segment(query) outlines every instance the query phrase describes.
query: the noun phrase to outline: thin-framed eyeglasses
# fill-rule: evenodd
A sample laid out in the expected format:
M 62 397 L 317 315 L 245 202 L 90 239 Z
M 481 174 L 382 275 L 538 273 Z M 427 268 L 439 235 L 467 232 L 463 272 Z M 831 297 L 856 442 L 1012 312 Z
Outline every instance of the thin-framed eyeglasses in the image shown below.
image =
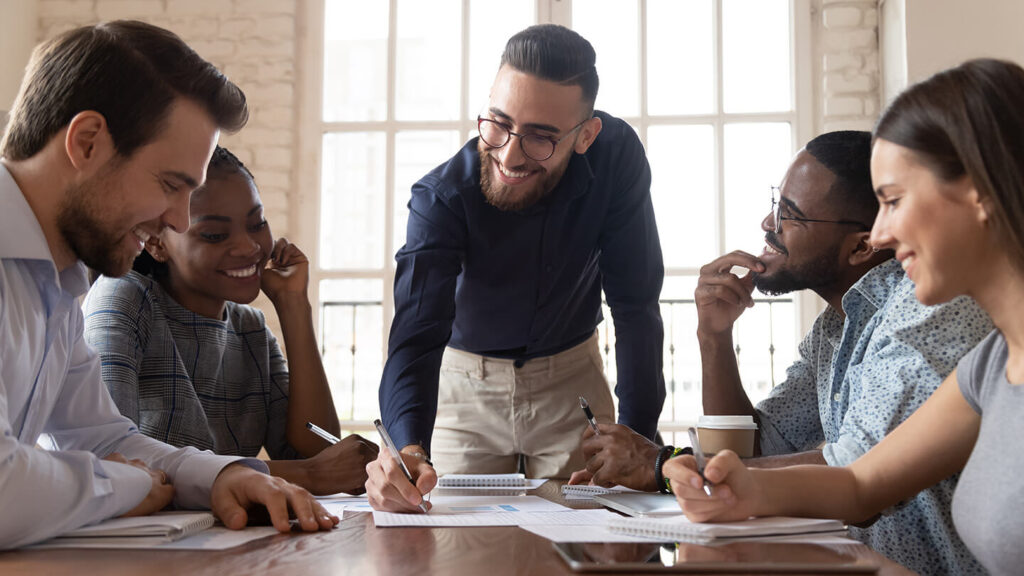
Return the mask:
M 538 162 L 547 160 L 553 155 L 558 144 L 578 129 L 591 118 L 589 117 L 578 123 L 561 137 L 557 138 L 539 134 L 521 134 L 511 131 L 508 126 L 498 121 L 478 116 L 478 131 L 481 139 L 487 146 L 497 149 L 503 148 L 508 143 L 512 136 L 518 137 L 521 150 L 528 158 Z
M 784 216 L 782 213 L 782 203 L 776 200 L 776 191 L 781 197 L 781 192 L 778 187 L 773 185 L 771 186 L 772 196 L 772 211 L 775 234 L 780 234 L 782 230 L 782 224 L 783 220 L 814 223 L 826 223 L 855 225 L 860 227 L 865 230 L 870 230 L 870 226 L 866 225 L 861 222 L 850 220 L 834 220 L 816 219 L 793 216 Z

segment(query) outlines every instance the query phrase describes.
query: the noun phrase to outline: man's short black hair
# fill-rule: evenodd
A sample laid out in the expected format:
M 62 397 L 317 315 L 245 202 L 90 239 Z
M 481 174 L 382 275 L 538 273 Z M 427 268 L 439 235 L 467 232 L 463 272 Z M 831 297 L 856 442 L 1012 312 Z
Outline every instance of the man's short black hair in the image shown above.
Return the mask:
M 877 214 L 879 205 L 871 183 L 870 165 L 871 149 L 871 132 L 854 130 L 829 132 L 821 135 L 808 142 L 805 148 L 813 157 L 835 175 L 836 179 L 828 192 L 828 201 L 839 209 L 838 215 L 845 219 L 857 220 L 870 228 Z
M 511 37 L 507 43 L 501 59 L 501 66 L 508 65 L 517 70 L 545 80 L 568 86 L 577 85 L 581 87 L 584 101 L 592 113 L 599 86 L 599 80 L 596 68 L 596 54 L 590 42 L 571 29 L 556 24 L 539 24 L 527 28 Z

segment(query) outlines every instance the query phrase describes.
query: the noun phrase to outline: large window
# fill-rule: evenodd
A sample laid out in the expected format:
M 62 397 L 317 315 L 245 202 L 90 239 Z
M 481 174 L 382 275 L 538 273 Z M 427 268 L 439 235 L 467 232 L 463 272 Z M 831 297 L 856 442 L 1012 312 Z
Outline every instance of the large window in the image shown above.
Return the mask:
M 760 254 L 763 244 L 760 222 L 770 207 L 770 186 L 778 183 L 797 144 L 808 138 L 799 128 L 810 124 L 797 114 L 806 87 L 797 55 L 804 48 L 809 6 L 802 0 L 378 0 L 324 0 L 309 16 L 315 65 L 306 84 L 313 92 L 305 103 L 317 113 L 306 115 L 307 185 L 318 193 L 299 207 L 305 244 L 315 246 L 313 282 L 325 363 L 343 428 L 364 431 L 378 412 L 377 392 L 393 310 L 394 253 L 403 245 L 410 185 L 475 135 L 475 117 L 484 106 L 506 39 L 517 31 L 536 22 L 555 22 L 574 28 L 595 45 L 601 87 L 596 106 L 631 123 L 646 146 L 653 176 L 652 190 L 666 266 L 662 311 L 666 329 L 665 375 L 670 394 L 663 411 L 662 431 L 669 435 L 699 416 L 701 380 L 692 297 L 699 266 L 734 248 Z M 742 377 L 753 401 L 764 397 L 794 357 L 800 323 L 793 298 L 765 300 L 741 318 L 735 333 Z M 609 380 L 615 385 L 614 335 L 608 311 L 600 330 Z

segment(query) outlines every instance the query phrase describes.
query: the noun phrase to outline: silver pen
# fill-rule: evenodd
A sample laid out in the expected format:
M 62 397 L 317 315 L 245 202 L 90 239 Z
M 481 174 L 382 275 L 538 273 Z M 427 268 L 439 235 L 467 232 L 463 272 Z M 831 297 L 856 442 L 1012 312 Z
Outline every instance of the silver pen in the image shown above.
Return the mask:
M 384 427 L 380 419 L 376 419 L 373 423 L 381 437 L 383 443 L 389 451 L 391 455 L 400 467 L 405 476 L 411 484 L 415 487 L 415 483 L 410 472 L 404 463 L 400 453 Z M 419 506 L 424 513 L 428 512 L 424 502 L 420 502 Z
M 714 485 L 704 476 L 704 472 L 706 465 L 706 461 L 700 445 L 696 429 L 693 427 L 689 427 L 688 432 L 693 452 L 697 465 L 697 471 L 703 480 L 703 489 L 708 496 L 712 495 L 711 488 Z
M 590 408 L 588 403 L 584 397 L 580 396 L 579 401 L 581 409 L 584 411 L 585 416 L 589 423 L 595 435 L 599 436 L 600 434 L 595 418 Z
M 341 440 L 323 429 L 316 425 L 311 422 L 307 422 L 306 426 L 310 431 L 319 436 L 331 444 L 337 444 Z

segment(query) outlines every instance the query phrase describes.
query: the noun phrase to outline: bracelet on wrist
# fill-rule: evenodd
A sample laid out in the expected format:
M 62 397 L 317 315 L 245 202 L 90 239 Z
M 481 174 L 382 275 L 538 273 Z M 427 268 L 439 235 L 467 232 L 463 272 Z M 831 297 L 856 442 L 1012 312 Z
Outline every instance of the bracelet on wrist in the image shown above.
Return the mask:
M 675 448 L 669 444 L 660 448 L 656 457 L 654 467 L 655 481 L 659 492 L 663 494 L 670 493 L 666 489 L 666 482 L 662 473 L 663 464 L 668 459 L 670 454 L 674 452 Z

